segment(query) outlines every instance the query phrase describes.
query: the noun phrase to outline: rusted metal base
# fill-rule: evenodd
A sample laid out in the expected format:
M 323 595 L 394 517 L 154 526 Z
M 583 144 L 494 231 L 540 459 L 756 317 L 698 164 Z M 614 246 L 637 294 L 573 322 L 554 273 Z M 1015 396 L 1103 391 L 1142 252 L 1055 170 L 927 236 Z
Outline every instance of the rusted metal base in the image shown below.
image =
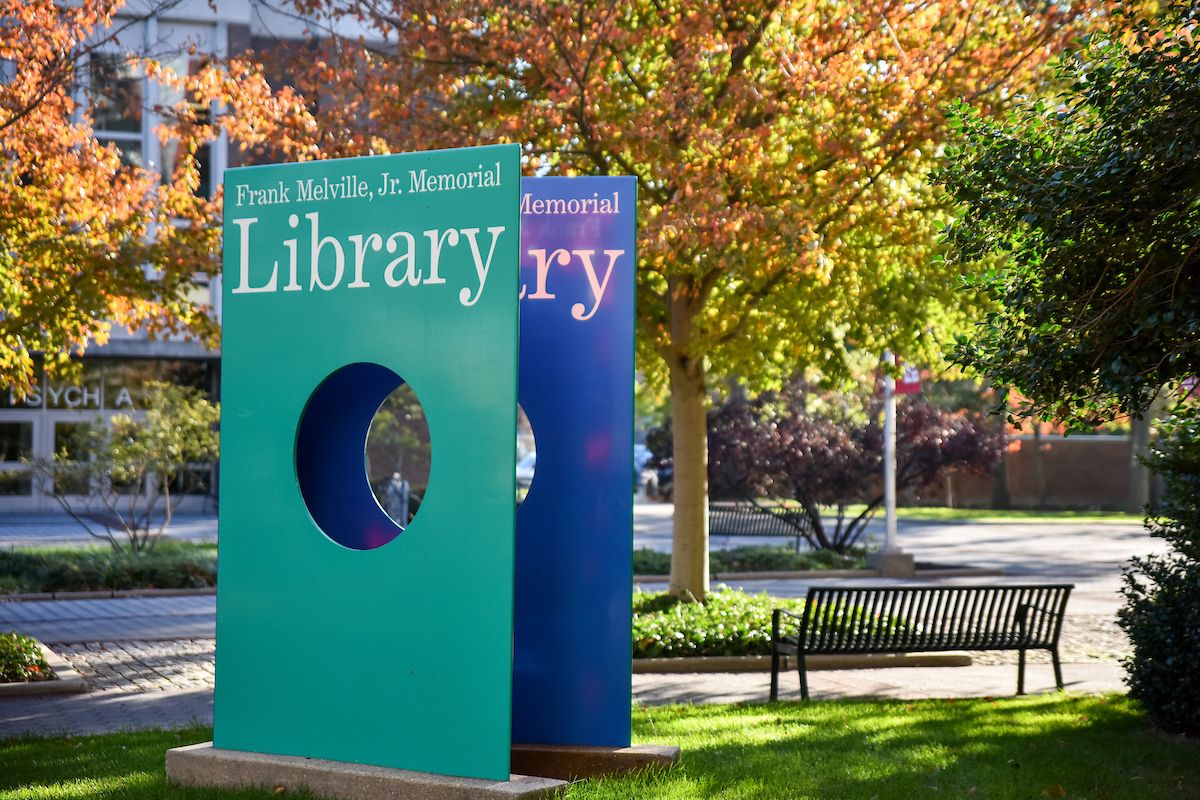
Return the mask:
M 595 777 L 625 774 L 648 768 L 670 768 L 681 761 L 681 748 L 673 746 L 637 745 L 621 748 L 609 747 L 514 744 L 511 751 L 511 769 L 519 774 L 572 781 Z

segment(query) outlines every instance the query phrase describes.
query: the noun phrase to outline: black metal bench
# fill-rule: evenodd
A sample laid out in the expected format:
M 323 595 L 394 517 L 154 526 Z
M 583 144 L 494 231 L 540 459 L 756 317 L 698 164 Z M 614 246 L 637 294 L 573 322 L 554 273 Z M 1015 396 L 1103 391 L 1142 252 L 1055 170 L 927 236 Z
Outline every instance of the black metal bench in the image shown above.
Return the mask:
M 718 501 L 709 503 L 709 536 L 761 536 L 765 537 L 783 536 L 795 539 L 795 549 L 799 553 L 802 543 L 811 535 L 811 523 L 803 509 L 777 506 L 760 506 L 747 502 Z
M 780 660 L 783 655 L 797 660 L 802 699 L 809 699 L 805 656 L 823 654 L 884 654 L 962 650 L 1018 650 L 1019 658 L 1017 694 L 1023 694 L 1026 651 L 1040 649 L 1050 651 L 1057 688 L 1063 689 L 1058 644 L 1071 584 L 1049 585 L 958 586 L 810 586 L 804 610 L 799 614 L 775 608 L 772 623 L 772 669 L 770 700 L 777 700 Z

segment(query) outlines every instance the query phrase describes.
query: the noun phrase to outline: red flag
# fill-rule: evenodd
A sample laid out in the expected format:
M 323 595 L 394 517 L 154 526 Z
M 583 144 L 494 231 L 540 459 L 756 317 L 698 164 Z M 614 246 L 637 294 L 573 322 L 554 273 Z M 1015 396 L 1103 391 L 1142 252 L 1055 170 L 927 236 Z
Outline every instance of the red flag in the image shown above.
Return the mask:
M 921 392 L 921 378 L 919 370 L 914 366 L 905 364 L 902 377 L 896 380 L 894 390 L 895 394 L 917 394 Z

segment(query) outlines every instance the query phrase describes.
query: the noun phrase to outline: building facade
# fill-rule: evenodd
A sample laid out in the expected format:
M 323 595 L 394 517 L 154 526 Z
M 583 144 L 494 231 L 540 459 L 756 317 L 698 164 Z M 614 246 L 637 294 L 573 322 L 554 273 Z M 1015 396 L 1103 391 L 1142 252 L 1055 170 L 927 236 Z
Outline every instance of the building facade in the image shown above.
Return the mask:
M 170 108 L 182 98 L 173 90 L 145 77 L 128 59 L 130 53 L 150 55 L 179 74 L 195 73 L 208 59 L 262 47 L 272 41 L 304 38 L 305 24 L 255 0 L 219 0 L 212 7 L 207 0 L 130 0 L 115 24 L 120 40 L 99 48 L 81 66 L 77 100 L 81 108 L 90 103 L 96 139 L 117 145 L 124 161 L 170 175 L 176 160 L 175 148 L 161 143 L 154 131 L 163 121 L 157 108 Z M 220 384 L 220 353 L 183 338 L 151 339 L 144 334 L 114 329 L 108 343 L 86 349 L 80 380 L 40 379 L 33 393 L 22 397 L 0 386 L 0 513 L 57 510 L 59 506 L 49 487 L 34 479 L 28 461 L 65 452 L 72 458 L 86 458 L 88 454 L 71 452 L 78 428 L 119 413 L 139 417 L 144 387 L 153 380 L 195 387 L 218 399 Z M 224 135 L 199 153 L 202 194 L 213 193 L 230 161 L 231 150 Z M 196 465 L 183 509 L 212 510 L 216 501 L 215 465 Z M 220 318 L 220 277 L 197 286 L 202 297 Z

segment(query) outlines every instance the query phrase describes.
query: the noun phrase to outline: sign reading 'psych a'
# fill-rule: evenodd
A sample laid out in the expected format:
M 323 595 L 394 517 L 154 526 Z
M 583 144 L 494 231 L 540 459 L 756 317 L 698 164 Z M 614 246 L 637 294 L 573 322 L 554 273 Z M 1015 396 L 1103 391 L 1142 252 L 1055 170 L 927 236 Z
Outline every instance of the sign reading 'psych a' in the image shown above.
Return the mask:
M 214 744 L 216 748 L 313 757 L 491 779 L 508 779 L 511 728 L 514 456 L 518 319 L 519 148 L 508 146 L 245 168 L 226 173 L 221 504 Z M 429 428 L 430 478 L 418 513 L 404 529 L 383 512 L 367 484 L 363 450 L 371 420 L 386 396 L 406 382 L 416 395 Z M 469 637 L 469 655 L 457 637 Z
M 625 747 L 630 741 L 632 495 L 635 481 L 632 448 L 636 182 L 630 177 L 528 178 L 522 180 L 520 400 L 532 427 L 537 447 L 536 472 L 528 494 L 517 513 L 516 621 L 514 648 L 514 742 Z

